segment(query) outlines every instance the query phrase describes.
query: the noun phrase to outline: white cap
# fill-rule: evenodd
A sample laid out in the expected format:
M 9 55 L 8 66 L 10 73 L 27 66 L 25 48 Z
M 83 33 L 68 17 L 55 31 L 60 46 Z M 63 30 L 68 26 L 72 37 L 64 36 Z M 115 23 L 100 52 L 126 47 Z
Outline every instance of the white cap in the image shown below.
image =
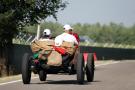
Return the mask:
M 65 24 L 63 28 L 65 29 L 63 30 L 72 30 L 73 29 L 70 25 L 66 24 L 66 26 Z
M 43 33 L 45 33 L 47 35 L 51 35 L 51 30 L 49 29 L 44 29 Z

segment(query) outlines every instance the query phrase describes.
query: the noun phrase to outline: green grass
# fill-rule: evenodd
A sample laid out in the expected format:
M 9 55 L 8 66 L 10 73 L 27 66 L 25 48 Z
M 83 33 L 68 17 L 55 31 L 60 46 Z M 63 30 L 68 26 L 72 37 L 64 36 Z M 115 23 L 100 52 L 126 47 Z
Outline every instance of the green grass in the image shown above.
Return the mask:
M 135 49 L 135 46 L 133 45 L 121 44 L 107 43 L 93 43 L 87 42 L 89 43 L 82 43 L 81 41 L 80 45 L 83 46 L 88 46 L 101 47 L 115 48 L 123 48 L 127 49 L 125 48 L 129 49 L 127 48 Z M 30 45 L 30 42 L 26 43 L 26 41 L 24 40 L 17 39 L 13 39 L 13 43 L 16 44 Z

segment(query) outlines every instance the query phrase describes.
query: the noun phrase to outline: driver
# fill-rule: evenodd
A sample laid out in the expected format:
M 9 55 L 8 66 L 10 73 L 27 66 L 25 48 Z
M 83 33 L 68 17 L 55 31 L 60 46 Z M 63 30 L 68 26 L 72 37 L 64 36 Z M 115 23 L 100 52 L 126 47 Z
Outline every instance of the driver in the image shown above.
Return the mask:
M 74 36 L 69 33 L 72 31 L 69 31 L 73 29 L 70 25 L 66 24 L 67 25 L 64 25 L 63 29 L 64 27 L 64 33 L 63 33 L 59 35 L 55 38 L 55 46 L 61 46 L 64 41 L 66 42 L 70 42 L 74 44 L 74 45 L 78 45 L 78 42 Z
M 73 29 L 70 25 L 66 24 L 67 25 L 64 25 L 63 29 L 64 27 L 64 33 L 63 33 L 59 35 L 55 38 L 55 46 L 62 46 L 63 42 L 66 42 L 73 43 L 75 47 L 77 45 L 78 47 L 78 42 L 76 38 L 71 34 L 71 30 Z M 71 60 L 72 59 L 68 59 L 73 57 L 72 56 L 74 52 L 74 49 L 72 53 L 72 51 L 72 49 L 71 48 L 68 48 L 70 49 L 65 49 L 68 51 L 69 50 L 70 52 L 70 50 L 71 49 L 71 50 L 71 52 L 65 53 L 67 54 L 62 55 L 63 65 L 65 68 L 66 71 L 67 69 L 66 68 L 68 67 Z

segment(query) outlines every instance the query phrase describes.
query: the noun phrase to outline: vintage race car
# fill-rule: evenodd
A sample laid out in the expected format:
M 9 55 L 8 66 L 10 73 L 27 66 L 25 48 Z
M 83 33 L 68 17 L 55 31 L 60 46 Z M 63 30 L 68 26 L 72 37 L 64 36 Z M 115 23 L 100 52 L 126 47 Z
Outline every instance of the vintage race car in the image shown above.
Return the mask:
M 34 41 L 31 45 L 31 49 L 33 53 L 33 54 L 26 53 L 23 55 L 22 66 L 22 80 L 24 84 L 29 84 L 31 80 L 31 73 L 34 72 L 34 74 L 38 74 L 41 81 L 45 81 L 47 77 L 47 74 L 67 73 L 72 74 L 77 74 L 77 81 L 79 84 L 83 84 L 84 82 L 84 78 L 86 73 L 87 80 L 88 82 L 92 82 L 94 77 L 94 62 L 93 53 L 85 52 L 86 51 L 81 52 L 79 46 L 77 49 L 73 44 L 65 42 L 60 46 L 58 47 L 54 46 L 54 42 L 53 40 L 51 41 Z

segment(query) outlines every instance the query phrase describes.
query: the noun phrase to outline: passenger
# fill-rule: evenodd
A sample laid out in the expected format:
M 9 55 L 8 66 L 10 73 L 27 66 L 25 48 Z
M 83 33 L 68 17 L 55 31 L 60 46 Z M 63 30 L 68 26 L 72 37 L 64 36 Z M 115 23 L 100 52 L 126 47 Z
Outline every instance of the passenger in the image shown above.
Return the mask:
M 40 58 L 44 60 L 47 58 L 45 57 L 46 55 L 49 55 L 53 49 L 53 46 L 54 46 L 54 40 L 51 39 L 51 30 L 50 29 L 46 29 L 43 32 L 41 38 L 39 39 L 39 42 L 37 42 L 40 45 L 40 47 L 42 47 L 43 48 L 39 55 L 38 58 Z M 40 42 L 40 41 L 42 41 Z M 47 54 L 45 55 L 45 54 Z M 44 55 L 45 55 L 45 56 Z
M 51 36 L 51 30 L 49 29 L 45 29 L 42 34 L 41 39 L 40 37 L 39 41 L 45 41 L 41 43 L 45 43 L 43 44 L 49 46 L 47 45 L 51 46 L 55 46 L 53 45 L 55 44 L 53 39 L 51 38 L 52 34 Z
M 45 29 L 43 32 L 41 37 L 40 40 L 41 42 L 43 40 L 44 41 L 52 39 L 51 38 L 51 30 L 49 29 Z

